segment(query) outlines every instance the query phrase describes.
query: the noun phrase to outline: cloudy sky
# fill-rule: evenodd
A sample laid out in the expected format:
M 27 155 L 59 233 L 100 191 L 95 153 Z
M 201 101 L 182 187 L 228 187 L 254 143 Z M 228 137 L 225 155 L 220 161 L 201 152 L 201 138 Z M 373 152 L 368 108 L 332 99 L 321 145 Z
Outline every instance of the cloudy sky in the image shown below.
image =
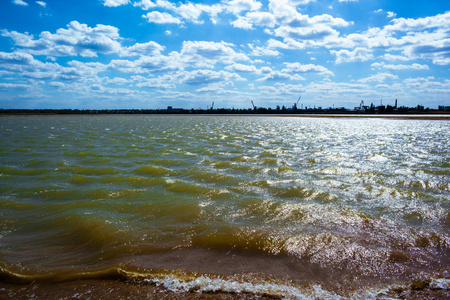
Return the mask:
M 0 0 L 0 108 L 59 108 L 102 109 L 125 108 L 165 108 L 169 105 L 186 108 L 208 108 L 214 100 L 216 108 L 250 108 L 252 99 L 255 105 L 274 108 L 278 105 L 292 106 L 301 95 L 299 106 L 345 107 L 354 108 L 363 100 L 366 104 L 393 104 L 396 98 L 401 106 L 423 105 L 432 108 L 450 104 L 450 1 L 440 0 L 417 1 L 405 0 L 210 0 L 203 1 L 132 0 Z

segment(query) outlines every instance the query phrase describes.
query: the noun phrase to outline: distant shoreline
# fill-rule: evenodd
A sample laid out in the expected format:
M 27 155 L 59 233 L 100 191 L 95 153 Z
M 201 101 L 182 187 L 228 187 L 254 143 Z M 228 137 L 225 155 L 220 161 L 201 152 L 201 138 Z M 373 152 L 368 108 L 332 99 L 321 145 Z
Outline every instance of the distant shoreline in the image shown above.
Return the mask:
M 49 115 L 188 115 L 192 116 L 203 115 L 212 115 L 216 116 L 220 115 L 245 116 L 278 116 L 301 117 L 364 117 L 415 118 L 436 118 L 441 119 L 446 118 L 450 118 L 450 106 L 439 106 L 439 109 L 424 108 L 423 106 L 411 107 L 395 107 L 389 106 L 383 106 L 364 108 L 347 109 L 343 107 L 322 109 L 321 107 L 317 108 L 300 109 L 295 106 L 288 108 L 284 107 L 275 109 L 270 108 L 258 107 L 243 109 L 212 108 L 206 109 L 194 109 L 174 108 L 170 106 L 165 109 L 0 109 L 0 116 L 5 116 L 14 115 L 25 116 L 30 115 L 34 116 Z
M 135 113 L 129 114 L 117 113 L 100 113 L 96 114 L 80 113 L 66 113 L 68 114 L 60 113 L 0 113 L 0 117 L 53 117 L 57 116 L 64 117 L 71 117 L 69 116 L 78 117 L 92 117 L 99 116 L 97 117 L 114 116 L 181 116 L 179 117 L 188 116 L 213 116 L 218 117 L 222 116 L 245 117 L 285 117 L 308 118 L 351 118 L 355 119 L 360 118 L 378 118 L 395 119 L 399 120 L 403 119 L 408 120 L 450 120 L 450 113 L 436 114 L 437 113 L 419 114 L 353 114 L 349 113 L 335 114 L 241 114 L 219 114 L 209 113 L 200 114 L 178 113 L 174 114 L 168 113 Z

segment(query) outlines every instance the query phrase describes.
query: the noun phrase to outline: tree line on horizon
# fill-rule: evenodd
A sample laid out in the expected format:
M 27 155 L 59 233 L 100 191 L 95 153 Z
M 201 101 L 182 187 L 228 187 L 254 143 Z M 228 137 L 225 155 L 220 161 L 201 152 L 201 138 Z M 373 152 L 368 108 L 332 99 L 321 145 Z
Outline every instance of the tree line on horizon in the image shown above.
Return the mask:
M 363 110 L 355 108 L 353 110 L 342 107 L 334 108 L 328 108 L 324 109 L 320 107 L 316 108 L 304 108 L 298 109 L 295 104 L 291 108 L 277 106 L 275 109 L 262 107 L 255 107 L 246 109 L 224 108 L 193 109 L 175 108 L 169 106 L 165 109 L 0 109 L 0 114 L 7 115 L 28 115 L 37 114 L 66 115 L 74 115 L 78 114 L 85 115 L 108 114 L 415 114 L 438 113 L 450 113 L 450 106 L 439 106 L 437 110 L 429 108 L 419 105 L 415 107 L 406 107 L 402 106 L 397 108 L 389 105 L 371 106 L 366 106 Z

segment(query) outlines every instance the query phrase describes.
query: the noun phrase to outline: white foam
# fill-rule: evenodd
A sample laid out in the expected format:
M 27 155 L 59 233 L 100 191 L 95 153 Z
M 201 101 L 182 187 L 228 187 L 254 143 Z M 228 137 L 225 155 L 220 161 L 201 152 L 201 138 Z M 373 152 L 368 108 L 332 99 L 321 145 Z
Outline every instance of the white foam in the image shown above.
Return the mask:
M 374 155 L 373 157 L 369 158 L 369 160 L 377 162 L 383 162 L 388 161 L 388 158 L 384 156 L 380 155 L 376 154 L 378 155 Z
M 430 284 L 430 288 L 435 289 L 443 289 L 447 290 L 450 289 L 450 279 L 438 278 L 440 279 L 432 279 L 431 283 Z
M 255 283 L 238 281 L 233 279 L 229 280 L 218 278 L 211 278 L 204 275 L 188 281 L 181 280 L 176 278 L 172 275 L 169 275 L 162 278 L 158 278 L 146 279 L 145 281 L 154 283 L 163 287 L 170 291 L 178 293 L 183 292 L 214 292 L 243 293 L 249 293 L 257 295 L 269 295 L 281 297 L 288 299 L 303 299 L 307 300 L 311 299 L 343 299 L 342 297 L 332 292 L 326 290 L 318 285 L 314 285 L 311 287 L 305 287 L 303 291 L 297 287 L 287 285 L 268 282 Z

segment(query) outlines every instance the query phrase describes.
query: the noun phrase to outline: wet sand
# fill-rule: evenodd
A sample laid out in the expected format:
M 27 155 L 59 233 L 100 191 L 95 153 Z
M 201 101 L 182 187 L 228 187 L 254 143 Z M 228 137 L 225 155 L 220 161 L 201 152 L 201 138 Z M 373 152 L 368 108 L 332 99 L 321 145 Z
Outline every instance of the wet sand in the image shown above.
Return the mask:
M 0 283 L 0 299 L 99 299 L 165 299 L 163 300 L 197 299 L 279 299 L 269 296 L 258 296 L 250 294 L 245 294 L 225 293 L 221 292 L 217 293 L 199 293 L 195 292 L 185 293 L 176 293 L 152 284 L 136 284 L 110 280 L 83 280 L 58 283 L 34 283 L 23 285 Z
M 165 300 L 216 299 L 279 299 L 281 298 L 265 295 L 259 295 L 240 293 L 200 293 L 196 292 L 182 293 L 176 293 L 152 284 L 137 284 L 111 280 L 82 280 L 57 283 L 41 283 L 37 282 L 29 284 L 20 285 L 16 284 L 0 283 L 0 299 L 161 299 Z M 379 295 L 375 299 L 450 299 L 450 290 L 446 289 L 432 289 L 425 281 L 411 285 L 408 289 L 394 289 Z

